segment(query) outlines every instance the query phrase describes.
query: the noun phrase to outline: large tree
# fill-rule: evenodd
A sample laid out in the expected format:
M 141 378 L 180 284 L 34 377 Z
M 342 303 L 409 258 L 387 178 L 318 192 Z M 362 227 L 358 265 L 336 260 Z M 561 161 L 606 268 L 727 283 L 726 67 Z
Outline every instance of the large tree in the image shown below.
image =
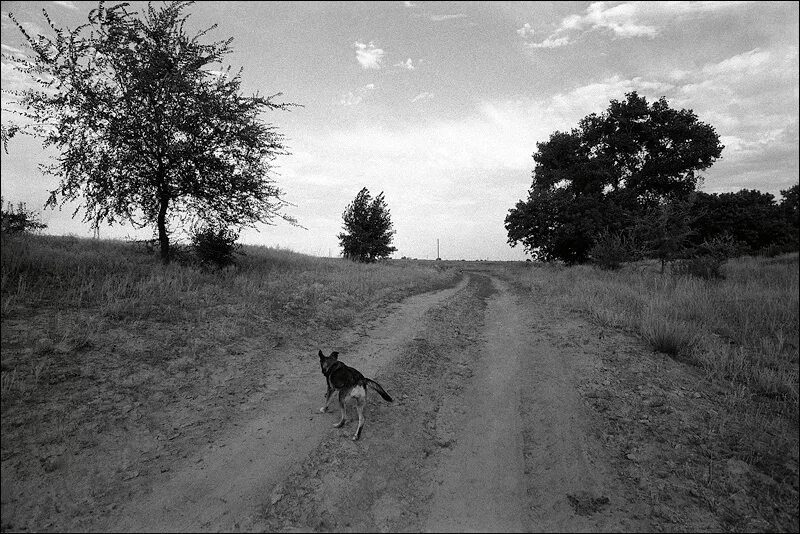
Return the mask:
M 343 252 L 343 256 L 355 261 L 366 262 L 373 262 L 378 259 L 387 257 L 397 250 L 391 244 L 395 233 L 392 229 L 392 224 L 389 211 L 382 192 L 373 199 L 365 186 L 343 212 L 344 231 L 338 235 Z
M 7 109 L 25 117 L 20 123 L 4 125 L 4 141 L 20 132 L 40 137 L 45 147 L 54 147 L 60 154 L 52 164 L 42 166 L 45 172 L 61 179 L 57 188 L 51 192 L 47 205 L 54 206 L 76 200 L 82 201 L 74 215 L 84 208 L 84 220 L 93 224 L 126 222 L 156 230 L 164 263 L 170 262 L 170 233 L 187 221 L 205 220 L 218 225 L 251 226 L 258 222 L 271 223 L 276 217 L 295 222 L 281 211 L 287 205 L 271 174 L 273 159 L 287 151 L 276 128 L 260 119 L 261 112 L 288 108 L 294 104 L 274 102 L 280 93 L 267 97 L 241 95 L 241 69 L 234 75 L 220 63 L 231 50 L 231 39 L 203 44 L 204 35 L 216 26 L 189 36 L 185 27 L 189 2 L 172 2 L 155 9 L 150 3 L 143 14 L 129 11 L 126 3 L 108 7 L 102 2 L 89 14 L 88 23 L 73 29 L 58 28 L 44 11 L 53 36 L 30 35 L 10 13 L 32 52 L 26 56 L 3 55 L 39 84 L 37 88 L 11 92 L 17 97 L 17 107 Z
M 612 100 L 606 113 L 588 115 L 570 132 L 554 132 L 547 141 L 537 143 L 534 161 L 533 182 L 527 199 L 519 201 L 506 217 L 505 222 L 511 247 L 521 242 L 529 253 L 540 259 L 581 263 L 588 259 L 590 250 L 600 232 L 619 232 L 634 226 L 643 214 L 667 203 L 684 200 L 696 189 L 700 171 L 710 167 L 720 156 L 723 148 L 713 127 L 700 121 L 691 110 L 673 110 L 663 97 L 652 104 L 635 92 L 630 92 L 624 101 Z

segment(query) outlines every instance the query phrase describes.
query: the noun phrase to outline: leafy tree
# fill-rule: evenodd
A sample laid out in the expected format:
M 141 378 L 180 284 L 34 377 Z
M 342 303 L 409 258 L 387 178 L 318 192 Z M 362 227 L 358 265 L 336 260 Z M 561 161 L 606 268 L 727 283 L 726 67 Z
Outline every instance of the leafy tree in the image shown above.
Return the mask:
M 782 216 L 787 225 L 790 236 L 788 246 L 788 250 L 798 250 L 800 247 L 800 184 L 796 184 L 787 190 L 781 190 L 782 199 L 779 205 Z
M 791 211 L 786 209 L 785 204 L 776 204 L 773 194 L 744 189 L 737 192 L 716 194 L 698 193 L 696 204 L 697 221 L 693 223 L 697 242 L 708 241 L 727 235 L 732 236 L 744 253 L 755 253 L 769 247 L 776 247 L 781 250 L 792 250 L 796 241 L 797 227 L 792 225 L 790 217 Z M 791 190 L 785 192 L 791 197 Z M 783 201 L 789 203 L 791 199 Z
M 338 237 L 345 257 L 355 261 L 366 262 L 373 262 L 380 258 L 385 258 L 395 252 L 396 248 L 391 246 L 394 234 L 390 217 L 390 212 L 385 202 L 383 191 L 373 199 L 365 186 L 343 212 L 344 228 L 345 232 L 340 233 Z
M 531 255 L 544 260 L 562 260 L 569 263 L 581 263 L 589 260 L 590 252 L 601 232 L 615 234 L 631 228 L 648 211 L 673 201 L 685 199 L 695 190 L 699 179 L 698 172 L 707 168 L 720 156 L 723 148 L 713 127 L 699 121 L 691 110 L 672 110 L 664 98 L 650 104 L 635 92 L 630 92 L 624 101 L 612 100 L 606 112 L 587 116 L 570 132 L 554 132 L 547 141 L 538 143 L 534 158 L 533 182 L 527 200 L 518 202 L 505 219 L 509 244 L 514 247 L 520 242 Z
M 41 88 L 13 92 L 24 111 L 15 111 L 25 117 L 21 123 L 3 127 L 3 142 L 20 132 L 42 138 L 43 146 L 56 148 L 61 155 L 43 170 L 61 180 L 46 202 L 49 207 L 83 199 L 73 216 L 83 207 L 87 223 L 128 221 L 139 227 L 152 227 L 158 234 L 162 261 L 170 262 L 170 234 L 179 224 L 200 220 L 228 226 L 251 226 L 258 222 L 271 223 L 278 216 L 293 224 L 295 220 L 281 213 L 286 204 L 271 175 L 273 159 L 286 152 L 281 134 L 258 117 L 264 110 L 283 110 L 295 104 L 274 102 L 280 93 L 269 97 L 241 95 L 241 68 L 236 75 L 214 69 L 231 50 L 232 38 L 207 44 L 200 41 L 215 25 L 190 37 L 185 28 L 189 2 L 175 1 L 156 9 L 150 4 L 141 16 L 123 4 L 106 7 L 102 1 L 89 15 L 88 22 L 74 29 L 57 28 L 45 10 L 44 15 L 54 36 L 31 36 L 10 13 L 32 52 L 29 57 L 3 56 L 37 81 Z

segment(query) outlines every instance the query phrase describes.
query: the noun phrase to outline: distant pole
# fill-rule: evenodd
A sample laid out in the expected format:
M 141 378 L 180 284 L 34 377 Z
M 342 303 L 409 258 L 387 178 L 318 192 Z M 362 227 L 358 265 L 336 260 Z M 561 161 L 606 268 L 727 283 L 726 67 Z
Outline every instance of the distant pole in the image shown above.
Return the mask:
M 440 256 L 439 245 L 439 240 L 437 237 L 437 260 L 441 260 Z

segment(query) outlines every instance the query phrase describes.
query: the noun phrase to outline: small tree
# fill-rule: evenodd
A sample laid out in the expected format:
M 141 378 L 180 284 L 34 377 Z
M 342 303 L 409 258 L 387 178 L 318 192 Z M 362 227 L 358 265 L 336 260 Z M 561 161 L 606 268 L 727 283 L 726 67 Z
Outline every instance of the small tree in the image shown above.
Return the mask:
M 632 230 L 635 240 L 642 245 L 641 256 L 658 259 L 661 263 L 661 273 L 664 275 L 666 264 L 687 256 L 691 247 L 690 239 L 694 234 L 693 225 L 701 215 L 692 213 L 693 203 L 693 197 L 688 200 L 674 200 L 654 206 L 645 211 L 637 220 Z
M 106 7 L 103 2 L 89 14 L 88 23 L 71 30 L 56 27 L 45 10 L 44 14 L 53 36 L 32 35 L 10 14 L 33 53 L 28 57 L 3 54 L 3 58 L 40 85 L 40 90 L 4 91 L 17 97 L 17 107 L 4 110 L 24 116 L 20 124 L 3 125 L 2 143 L 20 132 L 41 138 L 45 147 L 55 147 L 61 154 L 52 165 L 42 165 L 43 171 L 61 179 L 46 203 L 51 207 L 82 198 L 85 212 L 84 220 L 90 223 L 127 221 L 139 227 L 153 227 L 157 232 L 163 262 L 170 260 L 170 234 L 176 224 L 193 220 L 218 221 L 227 226 L 251 226 L 258 222 L 270 223 L 276 215 L 294 224 L 294 220 L 280 212 L 286 205 L 270 174 L 272 160 L 286 152 L 281 134 L 258 118 L 261 112 L 286 108 L 294 104 L 274 103 L 276 96 L 241 96 L 241 70 L 235 75 L 217 66 L 230 51 L 231 39 L 205 44 L 200 39 L 215 26 L 190 37 L 185 30 L 187 2 L 170 2 L 157 9 L 149 3 L 143 15 L 128 11 L 128 3 Z
M 383 192 L 373 199 L 365 186 L 347 207 L 343 214 L 345 232 L 338 234 L 344 257 L 355 261 L 366 262 L 373 262 L 380 258 L 385 258 L 395 252 L 396 248 L 391 246 L 394 233 L 389 210 L 384 199 Z

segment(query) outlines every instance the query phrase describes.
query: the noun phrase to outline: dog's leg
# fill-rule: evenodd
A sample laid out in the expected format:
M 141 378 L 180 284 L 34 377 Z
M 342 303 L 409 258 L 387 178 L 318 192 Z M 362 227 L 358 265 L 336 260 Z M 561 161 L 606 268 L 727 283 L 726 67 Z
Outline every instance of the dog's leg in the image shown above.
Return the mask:
M 356 407 L 358 415 L 358 426 L 356 431 L 352 439 L 354 441 L 359 440 L 360 436 L 365 421 L 363 413 L 365 408 L 366 400 L 365 396 L 361 397 L 355 397 L 356 403 Z
M 329 400 L 332 394 L 335 390 L 329 386 L 328 385 L 327 391 L 325 395 L 325 403 L 323 407 L 321 407 L 319 411 L 322 413 L 326 413 L 328 409 Z
M 345 390 L 340 390 L 338 398 L 339 403 L 341 411 L 341 418 L 339 422 L 334 425 L 334 427 L 338 428 L 344 425 L 346 421 L 346 416 L 345 397 L 346 393 Z

